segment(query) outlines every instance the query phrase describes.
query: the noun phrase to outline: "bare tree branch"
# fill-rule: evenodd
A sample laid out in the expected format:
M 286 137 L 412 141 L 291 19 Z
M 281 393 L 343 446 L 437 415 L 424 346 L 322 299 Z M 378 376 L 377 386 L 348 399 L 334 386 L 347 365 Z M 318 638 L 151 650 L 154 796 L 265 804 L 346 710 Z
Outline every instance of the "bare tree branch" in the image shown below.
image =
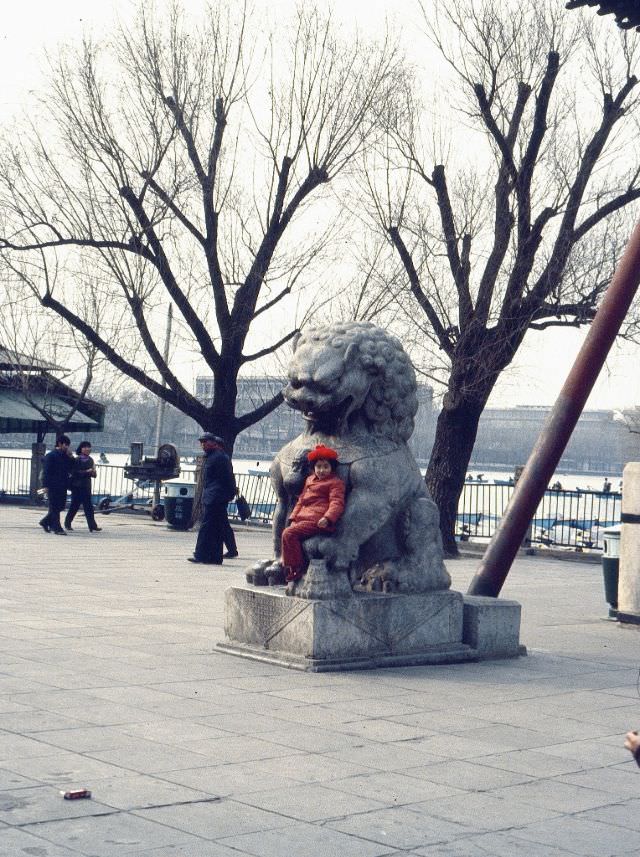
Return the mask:
M 243 355 L 242 362 L 246 363 L 258 360 L 275 352 L 288 342 L 290 341 L 300 333 L 299 329 L 294 329 L 281 338 L 275 343 L 260 350 L 260 351 L 247 355 Z
M 279 406 L 285 400 L 281 391 L 279 393 L 252 411 L 245 414 L 237 419 L 240 431 L 258 422 L 269 414 Z
M 2 141 L 0 161 L 0 254 L 22 277 L 23 288 L 97 349 L 114 367 L 223 437 L 231 450 L 237 434 L 269 411 L 258 409 L 240 418 L 235 417 L 238 373 L 245 362 L 267 358 L 290 340 L 291 315 L 304 319 L 307 307 L 291 303 L 310 283 L 330 281 L 331 242 L 340 241 L 341 200 L 348 190 L 342 180 L 363 152 L 371 150 L 393 110 L 395 82 L 404 74 L 402 55 L 389 37 L 375 44 L 341 35 L 330 17 L 317 9 L 299 8 L 289 26 L 280 18 L 273 32 L 265 32 L 262 20 L 243 2 L 240 8 L 221 0 L 193 21 L 175 4 L 163 18 L 141 4 L 131 26 L 120 26 L 113 35 L 65 49 L 52 63 L 49 86 L 37 109 Z M 168 295 L 178 311 L 175 350 L 191 350 L 214 374 L 214 403 L 205 405 L 186 392 L 171 361 L 162 359 L 157 310 Z M 274 344 L 243 354 L 255 319 L 271 311 Z M 315 217 L 304 217 L 320 199 L 328 203 Z M 60 275 L 49 279 L 48 264 Z

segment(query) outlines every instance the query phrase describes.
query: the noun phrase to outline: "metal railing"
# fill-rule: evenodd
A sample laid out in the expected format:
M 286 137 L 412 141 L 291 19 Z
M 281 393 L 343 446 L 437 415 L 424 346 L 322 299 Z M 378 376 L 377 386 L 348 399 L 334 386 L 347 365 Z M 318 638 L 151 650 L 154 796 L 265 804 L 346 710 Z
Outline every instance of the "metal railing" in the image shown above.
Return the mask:
M 531 523 L 530 538 L 532 544 L 566 547 L 576 550 L 593 549 L 603 549 L 603 530 L 620 523 L 622 495 L 618 492 L 601 492 L 578 489 L 574 491 L 554 490 L 548 489 L 545 493 Z M 489 540 L 493 534 L 515 489 L 512 484 L 476 483 L 467 482 L 464 486 L 459 502 L 456 526 L 456 536 L 462 540 L 473 539 Z
M 539 545 L 567 547 L 575 550 L 603 548 L 603 530 L 621 522 L 621 494 L 617 492 L 547 490 L 537 510 L 531 525 L 531 543 Z M 460 499 L 456 523 L 456 537 L 461 540 L 487 540 L 491 538 L 514 490 L 513 484 L 487 482 L 465 482 Z M 132 493 L 136 504 L 150 503 L 153 493 L 153 483 L 135 483 L 124 478 L 124 467 L 102 463 L 97 469 L 97 477 L 94 481 L 93 496 L 96 506 L 105 497 L 113 499 Z M 269 476 L 265 474 L 240 474 L 236 476 L 239 493 L 244 496 L 251 508 L 251 520 L 266 523 L 271 522 L 277 501 Z M 30 460 L 26 458 L 0 456 L 0 498 L 6 501 L 29 497 Z M 195 470 L 183 470 L 179 480 L 194 483 Z M 233 501 L 229 506 L 230 518 L 239 518 L 236 506 Z
M 269 474 L 236 474 L 236 482 L 239 494 L 245 497 L 251 508 L 252 514 L 252 519 L 264 522 L 270 522 L 274 514 L 277 498 L 272 486 Z M 229 505 L 229 514 L 234 517 L 239 517 L 234 502 Z
M 29 493 L 30 474 L 31 462 L 29 458 L 0 456 L 0 497 L 6 500 L 28 497 Z
M 123 466 L 107 464 L 100 464 L 97 468 L 97 475 L 92 485 L 92 493 L 96 506 L 105 497 L 114 499 L 131 494 L 137 504 L 152 500 L 154 491 L 154 483 L 134 481 L 125 478 Z M 195 471 L 182 469 L 179 479 L 186 482 L 195 482 Z

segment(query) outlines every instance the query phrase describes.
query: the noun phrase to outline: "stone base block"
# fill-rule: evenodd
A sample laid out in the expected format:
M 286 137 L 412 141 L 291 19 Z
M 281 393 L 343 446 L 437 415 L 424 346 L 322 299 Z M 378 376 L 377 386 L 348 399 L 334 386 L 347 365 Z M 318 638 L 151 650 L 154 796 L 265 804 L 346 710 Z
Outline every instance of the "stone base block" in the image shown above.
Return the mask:
M 464 616 L 463 641 L 478 653 L 479 658 L 513 657 L 526 653 L 526 649 L 519 643 L 521 607 L 518 602 L 483 596 L 464 596 Z
M 640 614 L 624 612 L 617 610 L 615 613 L 615 617 L 617 621 L 624 624 L 635 625 L 637 626 L 640 625 Z
M 463 640 L 463 597 L 459 592 L 445 591 L 415 595 L 355 593 L 347 598 L 320 600 L 287 597 L 281 588 L 264 590 L 247 586 L 229 588 L 225 594 L 225 641 L 218 646 L 229 653 L 309 671 L 331 671 L 409 665 L 463 662 L 489 656 Z M 500 639 L 499 657 L 509 656 L 511 649 Z

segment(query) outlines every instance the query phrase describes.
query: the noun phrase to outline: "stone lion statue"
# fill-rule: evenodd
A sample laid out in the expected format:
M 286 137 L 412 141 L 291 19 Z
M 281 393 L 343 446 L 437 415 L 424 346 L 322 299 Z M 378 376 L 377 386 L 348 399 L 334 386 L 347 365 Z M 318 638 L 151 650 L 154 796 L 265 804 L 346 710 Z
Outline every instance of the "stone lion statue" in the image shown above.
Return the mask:
M 310 560 L 323 559 L 330 573 L 347 575 L 353 590 L 410 593 L 449 588 L 451 580 L 444 566 L 437 507 L 430 498 L 422 475 L 407 445 L 418 405 L 414 370 L 399 340 L 369 322 L 349 322 L 308 329 L 298 339 L 288 372 L 289 382 L 283 393 L 288 404 L 301 413 L 307 425 L 304 432 L 281 449 L 271 466 L 271 478 L 278 500 L 273 523 L 275 559 L 256 565 L 246 578 L 254 583 L 281 582 L 280 547 L 282 531 L 307 475 L 306 453 L 320 443 L 335 448 L 339 456 L 338 474 L 347 484 L 346 508 L 334 534 L 315 536 L 305 541 L 304 548 Z

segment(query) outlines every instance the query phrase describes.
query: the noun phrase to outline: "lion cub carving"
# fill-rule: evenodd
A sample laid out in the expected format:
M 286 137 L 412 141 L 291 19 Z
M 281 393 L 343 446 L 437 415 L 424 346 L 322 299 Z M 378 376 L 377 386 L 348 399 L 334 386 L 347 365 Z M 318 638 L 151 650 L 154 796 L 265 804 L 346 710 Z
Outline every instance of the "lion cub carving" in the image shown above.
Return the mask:
M 278 499 L 273 525 L 275 560 L 261 564 L 271 575 L 279 566 L 281 533 L 305 479 L 305 453 L 319 443 L 335 448 L 339 456 L 338 475 L 347 483 L 347 506 L 334 534 L 307 539 L 303 547 L 310 558 L 323 558 L 330 573 L 347 574 L 353 590 L 411 593 L 449 588 L 451 580 L 444 566 L 437 507 L 430 498 L 421 473 L 407 445 L 417 408 L 416 379 L 409 359 L 399 341 L 371 323 L 353 322 L 309 329 L 299 338 L 289 368 L 289 382 L 283 394 L 289 405 L 301 412 L 307 429 L 279 451 L 271 467 L 271 477 Z

